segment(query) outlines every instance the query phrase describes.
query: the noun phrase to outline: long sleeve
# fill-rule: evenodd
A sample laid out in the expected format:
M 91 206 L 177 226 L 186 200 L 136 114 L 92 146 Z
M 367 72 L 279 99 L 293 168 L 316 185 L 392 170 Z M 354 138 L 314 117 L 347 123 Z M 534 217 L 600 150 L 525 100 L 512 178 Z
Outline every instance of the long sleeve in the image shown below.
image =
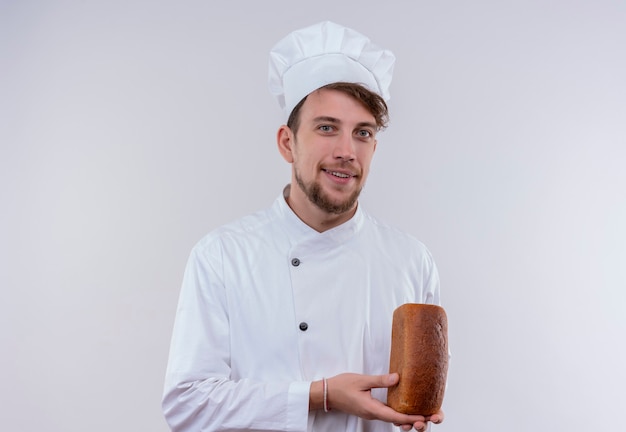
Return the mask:
M 309 389 L 312 381 L 346 372 L 376 375 L 388 372 L 392 313 L 396 307 L 407 302 L 439 303 L 439 280 L 433 260 L 426 248 L 413 238 L 382 224 L 359 210 L 349 222 L 322 233 L 309 228 L 293 213 L 281 195 L 270 209 L 218 228 L 200 241 L 192 251 L 185 272 L 176 316 L 164 389 L 163 408 L 166 419 L 174 432 L 233 431 L 303 431 L 390 432 L 394 425 L 378 421 L 370 421 L 340 412 L 309 412 Z M 384 401 L 385 389 L 373 389 L 373 396 Z
M 178 432 L 257 430 L 305 431 L 307 426 L 309 382 L 279 380 L 269 381 L 246 379 L 233 380 L 231 376 L 231 336 L 229 327 L 228 301 L 223 282 L 221 249 L 218 242 L 214 242 L 215 246 L 208 248 L 195 248 L 191 255 L 185 273 L 176 316 L 164 389 L 163 408 L 166 419 L 173 431 Z

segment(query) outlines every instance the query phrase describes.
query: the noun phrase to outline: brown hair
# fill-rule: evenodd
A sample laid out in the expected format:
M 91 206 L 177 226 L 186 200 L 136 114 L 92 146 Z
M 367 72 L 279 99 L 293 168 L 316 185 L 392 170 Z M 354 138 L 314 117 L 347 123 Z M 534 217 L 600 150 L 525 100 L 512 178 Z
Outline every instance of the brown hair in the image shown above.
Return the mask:
M 326 89 L 340 91 L 350 96 L 363 105 L 374 117 L 378 130 L 382 130 L 387 127 L 389 119 L 388 108 L 386 103 L 380 95 L 369 90 L 360 84 L 345 82 L 336 82 L 321 87 L 321 89 Z M 288 119 L 287 126 L 296 134 L 299 127 L 300 119 L 299 115 L 301 108 L 308 97 L 306 95 L 293 109 Z

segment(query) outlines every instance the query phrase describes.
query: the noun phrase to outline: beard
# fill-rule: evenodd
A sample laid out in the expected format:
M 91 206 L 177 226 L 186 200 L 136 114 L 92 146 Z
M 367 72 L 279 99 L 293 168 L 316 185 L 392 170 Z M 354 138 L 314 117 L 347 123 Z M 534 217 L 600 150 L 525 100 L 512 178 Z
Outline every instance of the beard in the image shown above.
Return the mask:
M 342 214 L 352 209 L 356 203 L 362 189 L 362 187 L 357 188 L 347 199 L 342 202 L 333 202 L 328 195 L 324 193 L 319 183 L 313 180 L 308 185 L 303 181 L 297 170 L 295 172 L 295 178 L 298 185 L 305 194 L 309 201 L 325 212 L 335 214 Z

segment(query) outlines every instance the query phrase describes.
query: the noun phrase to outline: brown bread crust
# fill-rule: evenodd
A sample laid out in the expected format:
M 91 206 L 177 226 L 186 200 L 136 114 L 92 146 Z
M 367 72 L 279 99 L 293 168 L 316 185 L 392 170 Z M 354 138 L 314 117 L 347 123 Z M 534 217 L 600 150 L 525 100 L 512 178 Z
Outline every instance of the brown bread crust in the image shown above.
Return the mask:
M 438 305 L 416 304 L 404 304 L 395 310 L 393 316 L 391 353 L 390 360 L 390 373 L 397 372 L 400 378 L 398 384 L 388 389 L 387 404 L 396 411 L 406 414 L 429 416 L 439 411 L 443 402 L 448 368 L 448 355 L 447 318 L 444 309 Z

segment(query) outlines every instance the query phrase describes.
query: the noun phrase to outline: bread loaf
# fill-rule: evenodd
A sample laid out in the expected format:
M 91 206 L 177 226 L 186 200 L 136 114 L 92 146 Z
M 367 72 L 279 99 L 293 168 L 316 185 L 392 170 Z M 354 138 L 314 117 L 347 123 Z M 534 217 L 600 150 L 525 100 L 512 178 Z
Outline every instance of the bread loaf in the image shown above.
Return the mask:
M 393 315 L 390 366 L 390 373 L 398 372 L 399 376 L 398 384 L 388 389 L 387 404 L 396 411 L 406 414 L 429 416 L 439 411 L 442 405 L 447 376 L 448 362 L 447 319 L 444 309 L 438 305 L 416 304 L 404 304 L 396 309 Z

